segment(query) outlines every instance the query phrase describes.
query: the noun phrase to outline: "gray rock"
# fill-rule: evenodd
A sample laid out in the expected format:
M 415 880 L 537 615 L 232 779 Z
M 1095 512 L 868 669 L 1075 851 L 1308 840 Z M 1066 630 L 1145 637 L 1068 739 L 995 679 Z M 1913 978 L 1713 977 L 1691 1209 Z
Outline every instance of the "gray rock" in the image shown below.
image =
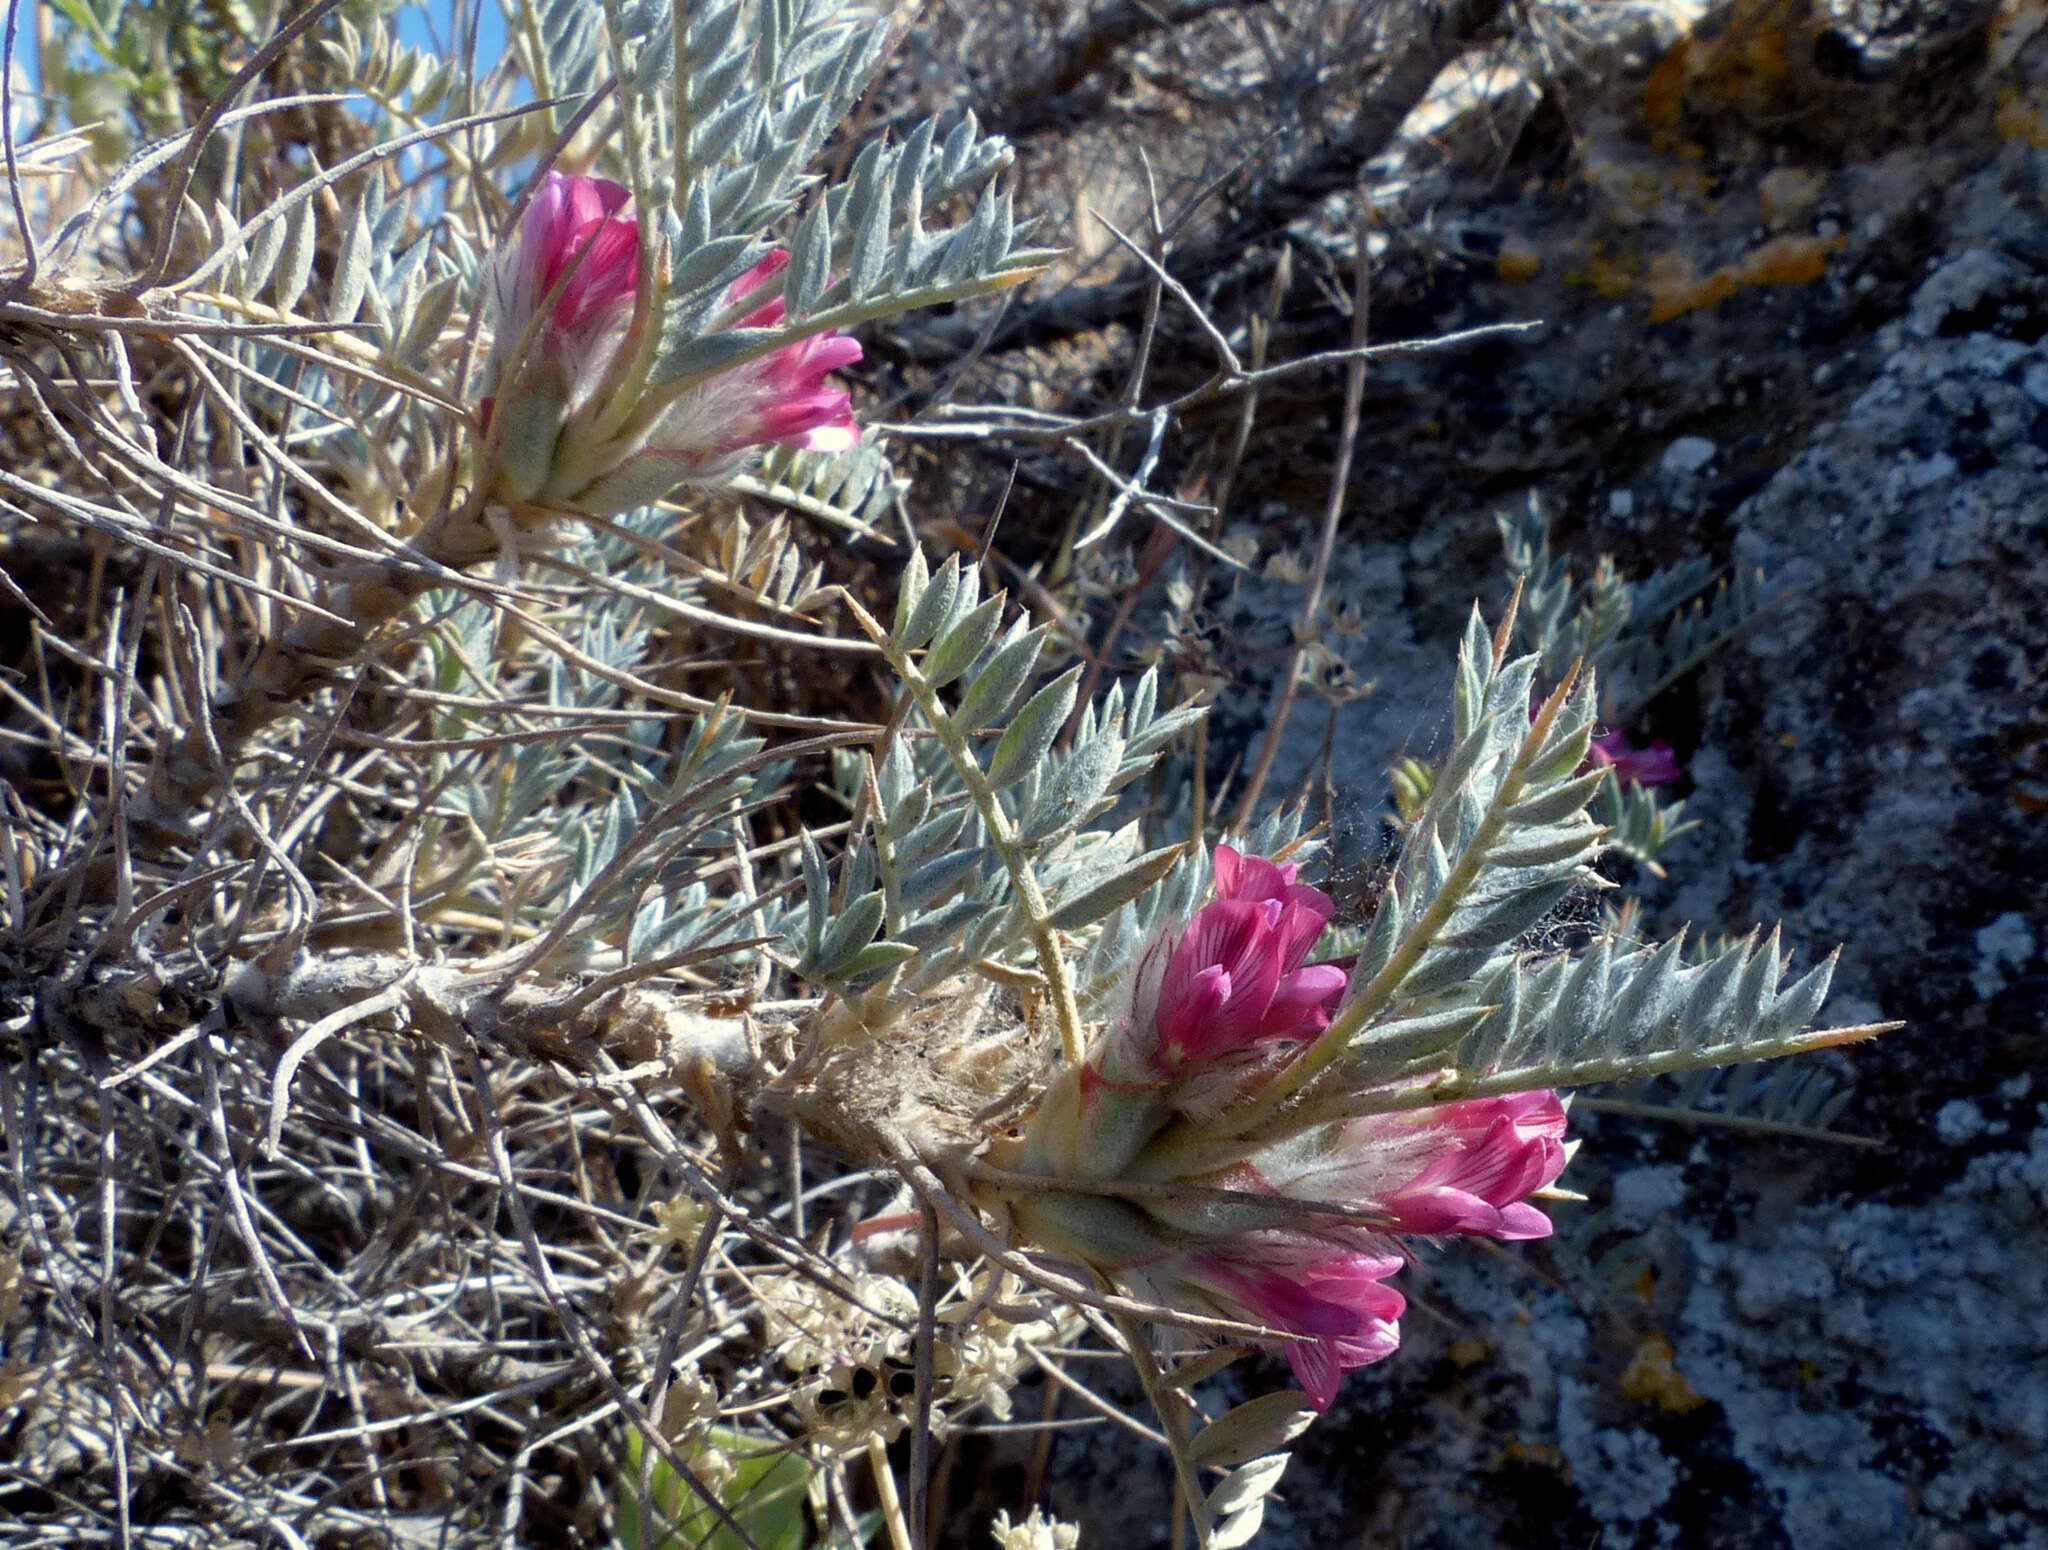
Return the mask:
M 1660 471 L 1667 475 L 1685 475 L 1698 473 L 1714 460 L 1719 450 L 1714 442 L 1702 436 L 1684 436 L 1673 441 L 1666 449 L 1660 461 Z
M 1909 332 L 1928 340 L 1948 330 L 1953 320 L 1977 314 L 2020 293 L 2027 285 L 2027 276 L 2016 264 L 1999 254 L 1983 249 L 1971 249 L 1942 265 L 1915 293 L 1906 319 Z

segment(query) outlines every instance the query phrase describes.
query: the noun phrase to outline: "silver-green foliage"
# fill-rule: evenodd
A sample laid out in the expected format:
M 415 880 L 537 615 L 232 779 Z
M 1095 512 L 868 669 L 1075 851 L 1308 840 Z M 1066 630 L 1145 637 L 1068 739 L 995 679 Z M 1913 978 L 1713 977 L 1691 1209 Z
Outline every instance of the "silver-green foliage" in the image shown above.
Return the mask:
M 1661 877 L 1665 873 L 1659 858 L 1673 839 L 1699 826 L 1697 821 L 1684 819 L 1685 800 L 1664 801 L 1650 788 L 1634 783 L 1622 784 L 1612 767 L 1607 767 L 1590 808 L 1593 817 L 1606 831 L 1604 849 L 1624 855 Z
M 1630 948 L 1603 934 L 1576 951 L 1544 951 L 1532 932 L 1570 893 L 1599 884 L 1591 866 L 1604 837 L 1586 809 L 1610 774 L 1581 771 L 1593 726 L 1595 690 L 1588 674 L 1559 687 L 1531 716 L 1529 688 L 1541 663 L 1534 654 L 1507 660 L 1505 632 L 1490 639 L 1475 612 L 1459 661 L 1454 706 L 1455 743 L 1406 839 L 1360 951 L 1346 1001 L 1328 1030 L 1298 1063 L 1303 1081 L 1333 1067 L 1308 1100 L 1322 1112 L 1366 1112 L 1466 1097 L 1625 1079 L 1745 1061 L 1841 1041 L 1835 1034 L 1805 1032 L 1826 995 L 1833 958 L 1786 986 L 1787 963 L 1775 930 L 1764 944 L 1744 940 L 1688 960 L 1682 936 L 1655 948 Z
M 596 585 L 579 605 L 577 644 L 589 667 L 554 658 L 508 658 L 497 649 L 498 617 L 485 605 L 432 592 L 422 601 L 433 690 L 443 696 L 489 704 L 515 698 L 560 714 L 568 735 L 538 735 L 507 750 L 489 736 L 498 717 L 450 707 L 434 716 L 433 731 L 444 744 L 481 733 L 475 750 L 433 754 L 426 771 L 436 793 L 432 814 L 450 826 L 438 886 L 548 943 L 546 962 L 556 971 L 641 965 L 672 955 L 720 956 L 720 945 L 748 940 L 775 917 L 738 880 L 714 893 L 702 878 L 711 865 L 723 867 L 751 841 L 741 813 L 749 798 L 775 789 L 783 776 L 741 716 L 718 708 L 686 722 L 678 747 L 670 747 L 671 716 L 625 716 L 621 682 L 647 668 L 660 615 L 645 600 Z M 621 536 L 589 543 L 583 557 L 590 574 L 673 595 L 690 589 Z M 510 881 L 494 858 L 510 854 L 530 864 Z M 651 527 L 651 514 L 623 525 Z
M 1747 1062 L 1730 1067 L 1702 1069 L 1627 1083 L 1597 1096 L 1578 1100 L 1578 1106 L 1599 1112 L 1812 1139 L 1862 1141 L 1831 1129 L 1854 1097 L 1854 1090 L 1829 1071 L 1803 1062 Z
M 914 991 L 978 962 L 1028 972 L 1046 932 L 1083 933 L 1122 910 L 1172 868 L 1181 846 L 1145 849 L 1137 822 L 1098 826 L 1123 791 L 1200 712 L 1199 707 L 1159 708 L 1156 676 L 1148 672 L 1129 690 L 1119 683 L 1074 715 L 1080 669 L 1042 676 L 1050 626 L 1004 620 L 1005 594 L 981 598 L 979 569 L 950 557 L 934 574 L 915 551 L 904 573 L 895 616 L 882 641 L 907 690 L 894 735 L 861 784 L 866 826 L 848 846 L 836 890 L 815 847 L 807 847 L 806 907 L 797 947 L 801 972 L 819 984 L 857 984 L 901 968 L 900 989 Z
M 923 121 L 897 146 L 873 140 L 857 155 L 845 181 L 822 187 L 807 169 L 866 88 L 883 58 L 890 30 L 883 16 L 834 0 L 736 0 L 671 8 L 661 0 L 610 0 L 602 7 L 607 51 L 626 109 L 625 177 L 663 238 L 669 286 L 652 382 L 670 382 L 708 373 L 801 336 L 980 293 L 1021 279 L 1047 256 L 1023 248 L 1008 195 L 988 187 L 1012 155 L 1000 137 L 983 136 L 970 112 L 941 137 L 936 119 Z M 774 328 L 729 328 L 726 290 L 765 250 L 761 233 L 794 220 L 789 264 L 780 281 L 787 316 Z M 972 200 L 972 211 L 956 225 L 927 230 L 924 212 L 956 199 Z M 549 67 L 564 75 L 586 68 L 580 44 Z
M 1582 582 L 1551 551 L 1548 515 L 1533 494 L 1522 508 L 1499 517 L 1509 572 L 1522 587 L 1516 618 L 1516 641 L 1541 657 L 1543 682 L 1551 682 L 1577 662 L 1598 670 L 1606 679 L 1602 709 L 1614 724 L 1626 724 L 1657 695 L 1739 634 L 1782 594 L 1769 588 L 1760 572 L 1739 572 L 1716 583 L 1717 567 L 1698 556 L 1631 583 L 1620 574 L 1610 556 L 1599 558 L 1591 575 Z
M 783 446 L 769 447 L 752 472 L 732 477 L 730 487 L 864 537 L 878 537 L 876 526 L 891 512 L 908 489 L 909 481 L 896 472 L 875 433 L 869 431 L 859 446 L 844 452 L 824 453 Z
M 450 326 L 486 312 L 490 249 L 509 214 L 510 194 L 483 187 L 480 172 L 530 156 L 585 110 L 598 167 L 632 186 L 647 248 L 643 266 L 661 306 L 650 385 L 707 376 L 803 337 L 1017 283 L 1049 256 L 1025 246 L 1008 195 L 992 186 L 1013 153 L 966 113 L 944 129 L 927 119 L 897 144 L 870 142 L 840 181 L 827 183 L 811 170 L 820 149 L 873 79 L 890 36 L 886 18 L 837 0 L 731 0 L 704 6 L 674 0 L 551 0 L 508 7 L 507 58 L 465 82 L 456 68 L 396 42 L 385 27 L 339 23 L 324 52 L 378 139 L 362 150 L 249 208 L 188 209 L 203 259 L 173 285 L 193 300 L 224 294 L 235 318 L 277 313 L 366 328 L 380 372 L 442 404 L 474 395 L 463 354 L 444 348 Z M 243 354 L 231 368 L 278 401 L 334 405 L 338 424 L 376 413 L 403 418 L 404 444 L 434 454 L 447 444 L 448 429 L 384 402 L 389 384 L 358 380 L 297 356 Z M 780 290 L 787 313 L 774 327 L 741 327 L 727 292 L 780 239 L 791 252 L 788 269 L 745 299 L 752 311 Z M 860 507 L 887 482 L 873 455 L 855 461 L 830 495 L 806 487 L 834 477 L 792 467 L 794 492 L 837 508 Z M 443 185 L 470 202 L 451 207 L 404 192 L 433 185 L 412 162 L 445 154 Z M 183 152 L 176 140 L 139 153 L 123 188 Z M 236 111 L 223 126 L 265 111 L 343 99 L 310 95 Z M 928 226 L 928 211 L 956 212 L 951 224 Z

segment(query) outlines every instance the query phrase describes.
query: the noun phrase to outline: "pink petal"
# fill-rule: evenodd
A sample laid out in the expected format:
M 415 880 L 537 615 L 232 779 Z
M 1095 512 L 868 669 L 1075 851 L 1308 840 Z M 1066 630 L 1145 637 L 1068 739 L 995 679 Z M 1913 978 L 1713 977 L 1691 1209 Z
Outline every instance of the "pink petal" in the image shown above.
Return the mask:
M 1411 1180 L 1389 1192 L 1385 1201 L 1402 1231 L 1425 1235 L 1455 1232 L 1505 1238 L 1544 1236 L 1550 1231 L 1548 1220 L 1538 1209 L 1521 1204 L 1527 1195 L 1554 1182 L 1566 1163 L 1563 1107 L 1553 1092 L 1537 1092 L 1450 1104 L 1421 1120 L 1420 1130 L 1410 1127 L 1411 1144 L 1431 1145 L 1432 1137 L 1441 1149 Z
M 1298 965 L 1315 943 L 1335 911 L 1334 902 L 1318 890 L 1301 885 L 1288 885 L 1280 899 L 1281 915 L 1278 929 L 1282 959 L 1291 966 Z
M 1524 1202 L 1517 1202 L 1502 1208 L 1500 1226 L 1492 1236 L 1509 1241 L 1526 1241 L 1550 1236 L 1554 1228 L 1549 1217 L 1541 1210 Z
M 1343 1373 L 1386 1357 L 1399 1346 L 1398 1320 L 1406 1301 L 1380 1279 L 1400 1266 L 1398 1258 L 1333 1251 L 1318 1257 L 1292 1256 L 1275 1245 L 1271 1269 L 1252 1269 L 1219 1256 L 1204 1256 L 1190 1268 L 1196 1279 L 1210 1282 L 1242 1304 L 1258 1321 L 1291 1334 L 1318 1337 L 1287 1344 L 1286 1353 L 1299 1381 L 1319 1410 L 1333 1402 Z
M 1653 787 L 1672 783 L 1682 778 L 1683 770 L 1669 744 L 1660 739 L 1643 749 L 1636 749 L 1618 729 L 1592 741 L 1588 756 L 1590 764 L 1612 766 L 1620 783 Z
M 1452 1188 L 1435 1188 L 1416 1192 L 1404 1192 L 1386 1203 L 1400 1232 L 1418 1236 L 1438 1236 L 1452 1234 L 1496 1236 L 1501 1217 L 1497 1209 L 1475 1195 Z
M 1265 858 L 1244 856 L 1226 846 L 1218 846 L 1216 868 L 1216 890 L 1218 897 L 1258 900 L 1281 898 L 1293 884 L 1299 868 L 1293 863 L 1276 863 Z M 1227 868 L 1222 859 L 1227 850 L 1232 858 Z
M 1308 1038 L 1328 1025 L 1328 1012 L 1331 1005 L 1343 992 L 1347 983 L 1346 972 L 1334 965 L 1314 965 L 1297 970 L 1282 977 L 1260 1026 L 1259 1038 Z
M 1209 1020 L 1215 1017 L 1230 998 L 1231 976 L 1223 966 L 1212 964 L 1198 970 L 1183 981 L 1173 981 L 1170 967 L 1168 987 L 1162 991 L 1159 1019 L 1159 1048 L 1156 1059 L 1170 1068 L 1186 1060 L 1191 1046 L 1201 1040 Z
M 794 443 L 803 449 L 821 452 L 843 452 L 857 447 L 861 440 L 861 431 L 853 419 L 849 408 L 842 422 L 834 422 L 818 426 L 802 434 Z
M 726 293 L 728 303 L 737 302 L 777 277 L 786 269 L 791 259 L 787 249 L 776 247 L 770 249 L 762 258 L 734 281 Z
M 1214 853 L 1213 867 L 1215 892 L 1218 898 L 1231 898 L 1237 895 L 1237 879 L 1243 858 L 1240 852 L 1227 845 L 1218 843 Z
M 626 217 L 604 220 L 582 235 L 557 269 L 551 264 L 545 287 L 550 290 L 566 271 L 568 276 L 554 310 L 553 321 L 560 329 L 573 332 L 582 330 L 601 313 L 636 293 L 638 272 L 638 222 Z
M 1206 1059 L 1251 1043 L 1280 979 L 1281 965 L 1266 912 L 1257 904 L 1228 900 L 1210 904 L 1199 911 L 1175 950 L 1161 988 L 1159 1004 L 1160 1059 L 1176 1063 L 1171 1052 L 1178 1051 L 1181 1059 Z M 1225 999 L 1215 1005 L 1191 1000 L 1197 977 L 1212 966 L 1226 970 L 1228 989 Z
M 1286 1347 L 1286 1356 L 1299 1384 L 1318 1412 L 1327 1411 L 1340 1389 L 1343 1372 L 1336 1343 L 1328 1340 L 1290 1342 Z

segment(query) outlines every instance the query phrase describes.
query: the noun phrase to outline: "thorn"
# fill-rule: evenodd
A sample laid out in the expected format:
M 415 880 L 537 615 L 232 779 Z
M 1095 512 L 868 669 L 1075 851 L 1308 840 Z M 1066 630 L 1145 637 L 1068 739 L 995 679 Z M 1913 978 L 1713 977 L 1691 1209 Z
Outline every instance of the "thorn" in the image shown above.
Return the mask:
M 1524 577 L 1516 576 L 1513 591 L 1493 637 L 1493 665 L 1497 670 L 1504 662 L 1511 642 L 1513 628 L 1517 615 L 1524 585 Z

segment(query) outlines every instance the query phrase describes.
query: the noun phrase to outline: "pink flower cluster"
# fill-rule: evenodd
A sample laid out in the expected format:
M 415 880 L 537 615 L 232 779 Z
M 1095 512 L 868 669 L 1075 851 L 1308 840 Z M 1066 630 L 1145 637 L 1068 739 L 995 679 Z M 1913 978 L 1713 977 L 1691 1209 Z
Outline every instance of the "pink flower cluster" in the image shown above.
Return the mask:
M 1462 1235 L 1520 1241 L 1549 1235 L 1550 1220 L 1525 1197 L 1553 1183 L 1565 1167 L 1565 1113 L 1556 1092 L 1542 1091 L 1443 1104 L 1433 1109 L 1359 1117 L 1291 1138 L 1204 1182 L 1253 1193 L 1375 1210 L 1387 1218 L 1385 1231 L 1352 1229 L 1331 1218 L 1302 1217 L 1284 1227 L 1260 1230 L 1184 1256 L 1168 1275 L 1204 1289 L 1211 1306 L 1302 1337 L 1285 1348 L 1298 1379 L 1319 1408 L 1328 1407 L 1344 1372 L 1388 1356 L 1398 1344 L 1402 1296 L 1380 1282 L 1404 1263 L 1391 1234 L 1419 1237 Z
M 831 331 L 805 337 L 674 391 L 645 385 L 641 345 L 658 320 L 643 315 L 638 294 L 641 231 L 627 188 L 605 179 L 550 171 L 532 197 L 516 233 L 497 258 L 493 394 L 481 405 L 485 430 L 503 417 L 493 492 L 511 500 L 605 514 L 657 499 L 681 485 L 715 480 L 735 470 L 748 449 L 771 442 L 819 451 L 846 450 L 860 440 L 847 392 L 828 383 L 828 374 L 860 360 L 860 344 Z M 732 283 L 725 296 L 731 308 L 775 283 L 789 262 L 787 251 L 774 249 Z M 736 318 L 733 328 L 772 328 L 784 321 L 785 302 L 775 295 Z
M 1399 1236 L 1474 1235 L 1509 1240 L 1546 1236 L 1551 1224 L 1527 1197 L 1555 1182 L 1566 1162 L 1564 1109 L 1554 1091 L 1529 1092 L 1325 1122 L 1254 1147 L 1220 1171 L 1184 1178 L 1175 1159 L 1189 1154 L 1158 1141 L 1175 1123 L 1184 1129 L 1252 1091 L 1290 1058 L 1288 1048 L 1325 1030 L 1348 982 L 1343 966 L 1305 962 L 1335 907 L 1326 894 L 1298 882 L 1295 867 L 1217 847 L 1214 897 L 1180 930 L 1163 931 L 1140 957 L 1127 1008 L 1096 1057 L 1053 1089 L 1042 1105 L 1020 1167 L 1031 1173 L 1200 1186 L 1202 1196 L 1136 1206 L 1083 1194 L 1018 1201 L 1018 1220 L 1048 1245 L 1089 1261 L 1162 1304 L 1235 1318 L 1294 1336 L 1283 1347 L 1303 1388 L 1320 1409 L 1334 1400 L 1342 1373 L 1385 1357 L 1398 1346 L 1403 1296 L 1384 1281 L 1405 1262 Z M 1306 1205 L 1342 1205 L 1350 1215 L 1302 1209 Z M 1243 1204 L 1218 1203 L 1217 1189 Z

